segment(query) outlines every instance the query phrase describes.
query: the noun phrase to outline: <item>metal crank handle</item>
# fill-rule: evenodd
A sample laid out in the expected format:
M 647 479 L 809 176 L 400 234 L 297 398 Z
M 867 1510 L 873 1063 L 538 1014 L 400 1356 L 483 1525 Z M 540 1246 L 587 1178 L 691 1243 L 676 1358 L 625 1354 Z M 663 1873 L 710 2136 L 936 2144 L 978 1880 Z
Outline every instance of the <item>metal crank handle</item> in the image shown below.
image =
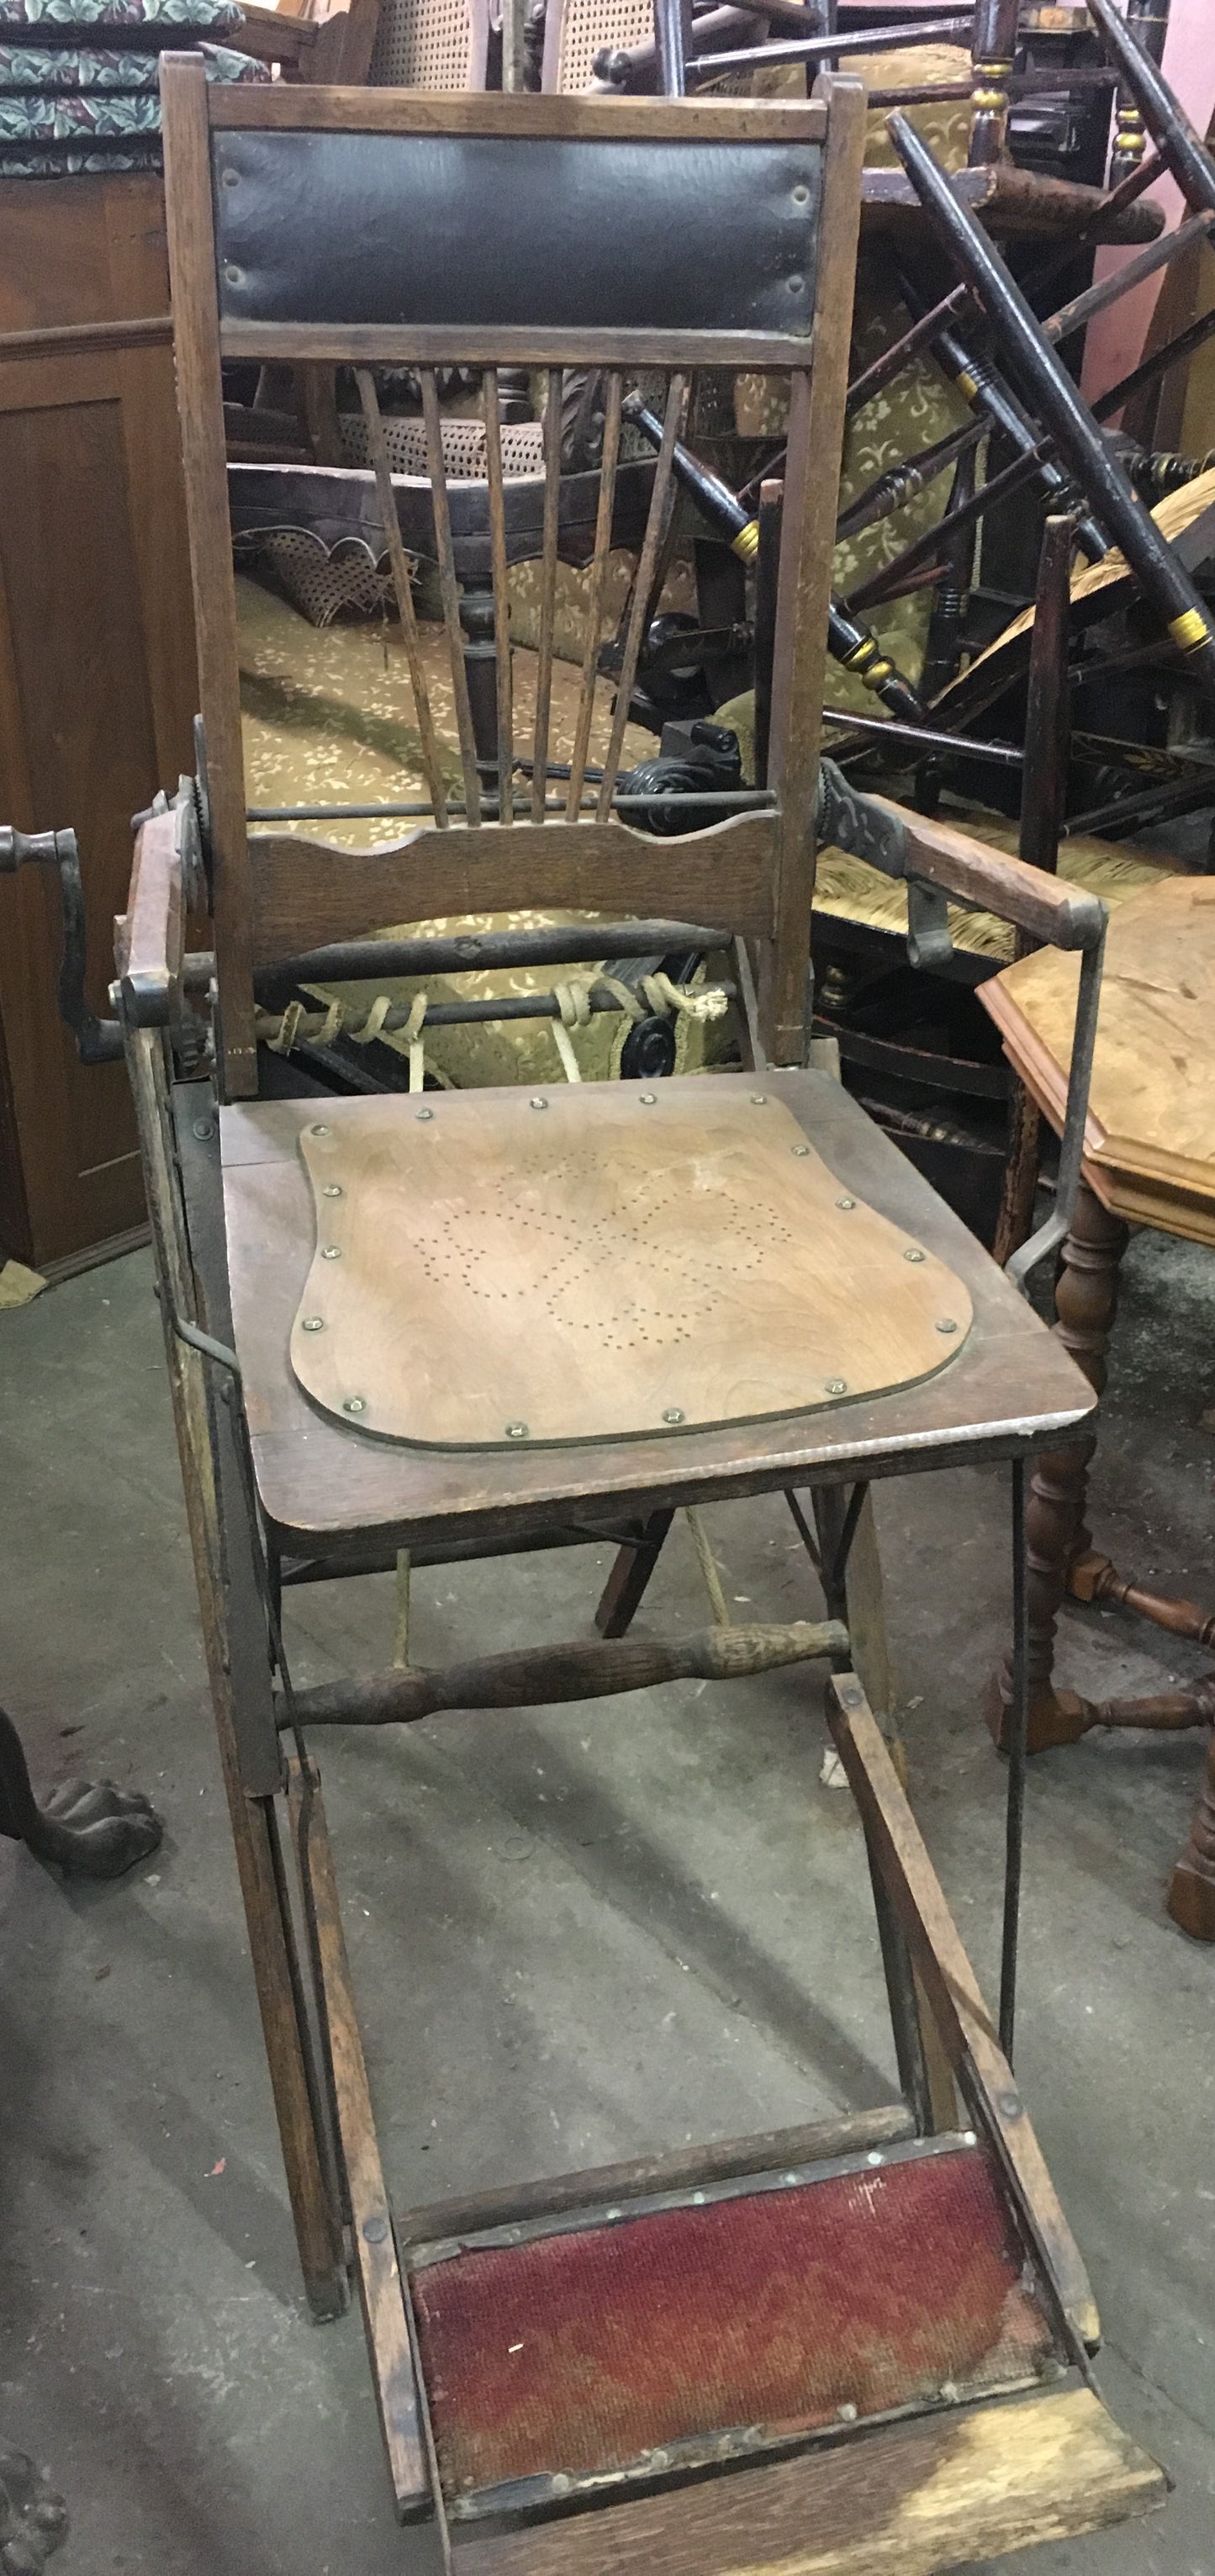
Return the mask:
M 41 864 L 58 868 L 62 919 L 62 947 L 58 989 L 59 1013 L 74 1035 L 79 1060 L 87 1065 L 117 1061 L 123 1055 L 123 1033 L 118 1020 L 100 1020 L 85 1004 L 87 922 L 76 835 L 70 830 L 27 835 L 9 826 L 0 828 L 0 874 L 15 874 L 25 864 Z

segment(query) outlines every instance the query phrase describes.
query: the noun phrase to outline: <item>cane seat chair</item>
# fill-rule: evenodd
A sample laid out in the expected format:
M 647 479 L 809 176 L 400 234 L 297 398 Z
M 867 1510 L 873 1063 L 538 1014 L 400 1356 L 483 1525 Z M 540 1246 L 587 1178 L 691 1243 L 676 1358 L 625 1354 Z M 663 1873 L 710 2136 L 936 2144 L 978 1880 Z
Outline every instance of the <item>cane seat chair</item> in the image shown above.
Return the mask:
M 202 696 L 199 777 L 141 822 L 118 983 L 141 1134 L 209 1667 L 293 2211 L 313 2310 L 333 2314 L 356 2274 L 398 2512 L 431 2517 L 460 2576 L 650 2569 L 910 2576 L 1122 2517 L 1159 2499 L 1160 2473 L 1115 2428 L 1089 2381 L 1093 2296 L 858 1674 L 866 1640 L 849 1632 L 848 1557 L 871 1476 L 962 1459 L 1013 1460 L 1084 1422 L 1090 1390 L 1013 1290 L 829 1076 L 805 1065 L 806 972 L 827 604 L 859 197 L 863 94 L 844 81 L 795 106 L 266 92 L 258 115 L 179 58 L 164 67 L 167 196 Z M 738 1676 L 829 1658 L 831 1726 L 864 1821 L 904 2101 L 881 2111 L 407 2213 L 389 2202 L 355 2016 L 312 1740 L 319 1728 L 598 1697 L 676 1677 Z M 219 389 L 222 352 L 356 365 L 393 555 L 395 512 L 369 368 L 420 367 L 462 765 L 458 795 L 433 761 L 430 819 L 370 853 L 246 827 Z M 617 910 L 616 939 L 653 945 L 655 901 L 704 947 L 729 940 L 752 1040 L 741 1075 L 355 1099 L 257 1098 L 257 981 L 269 968 L 390 923 L 517 904 Z M 691 370 L 725 363 L 789 371 L 790 436 L 768 788 L 679 838 L 644 832 L 614 800 L 631 674 L 670 491 L 670 451 Z M 670 379 L 618 705 L 601 779 L 548 779 L 545 672 L 517 793 L 494 368 L 608 369 L 600 538 L 607 537 L 622 384 L 643 367 Z M 303 1689 L 292 1682 L 281 1607 L 292 1575 L 531 1551 L 596 1535 L 621 1542 L 600 1637 Z M 629 1588 L 673 1505 L 809 1486 L 824 1543 L 826 1619 L 629 1638 Z M 485 370 L 501 742 L 494 793 L 479 778 L 466 703 L 432 370 L 452 361 Z M 873 802 L 866 827 L 914 856 L 915 884 L 986 889 L 1040 936 L 1092 940 L 1082 897 Z M 433 737 L 407 579 L 397 589 L 424 750 Z M 215 973 L 183 950 L 185 913 L 210 914 Z M 331 218 L 304 242 L 288 211 L 304 183 Z M 299 1868 L 299 1941 L 280 1818 Z

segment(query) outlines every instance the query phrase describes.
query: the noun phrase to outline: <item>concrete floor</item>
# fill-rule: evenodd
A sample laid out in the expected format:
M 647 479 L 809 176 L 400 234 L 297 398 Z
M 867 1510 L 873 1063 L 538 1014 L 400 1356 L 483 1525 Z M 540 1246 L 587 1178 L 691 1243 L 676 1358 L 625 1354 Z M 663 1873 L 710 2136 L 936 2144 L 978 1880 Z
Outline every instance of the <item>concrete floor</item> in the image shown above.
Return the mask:
M 41 1778 L 107 1773 L 152 1792 L 167 1822 L 164 1849 L 116 1888 L 71 1892 L 10 1845 L 0 1845 L 0 2115 L 3 2121 L 0 2431 L 46 2462 L 73 2509 L 64 2576 L 430 2576 L 428 2548 L 392 2523 L 358 2320 L 313 2329 L 303 2312 L 207 1705 L 149 1260 L 138 1254 L 0 1318 L 0 1684 Z M 822 1722 L 794 1674 L 505 1721 L 471 1716 L 326 1750 L 326 1785 L 391 2188 L 405 2201 L 888 2098 L 893 2080 L 860 1839 L 848 1796 L 821 1785 Z M 1170 2506 L 1150 2522 L 1001 2563 L 1025 2576 L 1213 2576 L 1215 2562 L 1215 1953 L 1186 1943 L 1162 1910 L 1202 1758 L 1199 1738 L 1106 1737 L 1044 1758 L 1031 1773 L 1019 2068 L 1058 2187 L 1092 2270 L 1107 2332 L 1099 2376 L 1112 2408 L 1176 2479 Z M 1006 1480 L 970 1472 L 895 1484 L 879 1505 L 915 1806 L 983 1983 L 994 1990 L 1003 1775 L 976 1712 L 1006 1619 Z M 1094 1526 L 1125 1564 L 1210 1598 L 1212 1339 L 1215 1269 L 1208 1257 L 1148 1235 L 1131 1247 L 1096 1489 Z M 584 1627 L 603 1561 L 571 1554 L 418 1580 L 419 1658 Z M 773 1502 L 710 1515 L 730 1597 L 776 1617 L 811 1610 L 814 1590 L 782 1506 Z M 292 1617 L 301 1679 L 387 1659 L 392 1598 L 381 1581 L 312 1590 Z M 1121 1617 L 1069 1612 L 1061 1671 L 1089 1693 L 1156 1687 L 1201 1659 Z M 684 1533 L 654 1587 L 654 1618 L 704 1624 L 692 1549 Z

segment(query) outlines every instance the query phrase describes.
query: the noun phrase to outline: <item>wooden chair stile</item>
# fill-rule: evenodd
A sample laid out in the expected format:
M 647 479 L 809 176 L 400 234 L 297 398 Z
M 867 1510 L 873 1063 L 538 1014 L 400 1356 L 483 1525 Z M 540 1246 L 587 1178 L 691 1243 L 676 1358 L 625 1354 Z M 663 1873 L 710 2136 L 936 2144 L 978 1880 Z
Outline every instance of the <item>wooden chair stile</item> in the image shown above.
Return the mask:
M 311 2305 L 331 2315 L 346 2296 L 346 2219 L 398 2513 L 429 2516 L 463 2576 L 697 2569 L 697 2576 L 914 2576 L 1141 2511 L 1161 2498 L 1160 2472 L 1117 2431 L 1089 2380 L 1095 2306 L 1010 2070 L 1024 1742 L 1014 1743 L 1000 2036 L 988 2020 L 865 1693 L 884 1658 L 874 1590 L 853 1594 L 850 1551 L 871 1549 L 870 1482 L 960 1460 L 1011 1465 L 1018 1532 L 1025 1458 L 1084 1432 L 1091 1391 L 1006 1279 L 808 1051 L 808 954 L 815 832 L 830 827 L 905 880 L 923 935 L 944 936 L 945 899 L 987 902 L 1032 935 L 1080 950 L 1091 1002 L 1104 918 L 1090 899 L 947 828 L 850 790 L 818 753 L 864 125 L 858 85 L 828 78 L 807 103 L 617 101 L 358 90 L 209 91 L 196 63 L 169 57 L 163 70 L 170 242 L 202 694 L 199 775 L 142 820 L 117 959 L 208 1658 L 292 2206 Z M 830 1721 L 864 1824 L 903 2101 L 873 2113 L 496 2194 L 482 2206 L 395 2214 L 377 2145 L 312 1744 L 317 1730 L 601 1698 L 670 1680 L 740 1678 L 815 1661 L 831 1666 Z M 363 850 L 247 826 L 219 376 L 223 354 L 355 369 L 397 596 L 428 803 L 393 844 Z M 534 907 L 608 915 L 613 956 L 733 954 L 746 1027 L 740 1073 L 450 1091 L 329 1098 L 265 1054 L 266 994 L 319 971 L 376 972 L 375 958 L 586 959 L 586 931 L 389 937 L 394 923 Z M 623 772 L 629 689 L 662 540 L 687 382 L 707 365 L 787 372 L 791 390 L 764 785 L 656 831 Z M 303 1688 L 293 1682 L 285 1605 L 293 1581 L 607 1540 L 621 1551 L 596 1634 Z M 495 370 L 545 369 L 555 418 L 565 369 L 603 371 L 603 456 L 569 784 L 550 761 L 560 462 L 546 457 L 541 642 L 532 708 L 510 648 L 511 503 Z M 823 1618 L 725 1625 L 690 1636 L 624 1634 L 673 1510 L 761 1492 L 810 1492 L 822 1562 Z M 496 664 L 496 758 L 476 757 L 435 370 L 456 363 L 482 371 Z M 418 368 L 462 793 L 447 784 L 432 652 L 416 613 L 371 369 Z M 613 719 L 595 709 L 596 660 L 627 384 L 661 376 L 663 421 Z M 553 2366 L 503 2407 L 478 2358 L 481 2323 L 544 2303 Z M 880 2298 L 894 2262 L 899 2294 L 876 2336 L 853 2298 L 858 2271 Z M 185 916 L 210 909 L 215 980 L 184 956 Z M 290 213 L 304 187 L 331 217 L 302 247 Z M 625 2316 L 631 2377 L 607 2357 L 604 2318 Z M 756 2347 L 757 2281 L 782 2310 Z M 680 2311 L 674 2345 L 646 2284 Z M 722 2289 L 745 2245 L 748 2296 Z M 594 721 L 608 733 L 601 776 L 589 761 Z M 302 1955 L 286 1866 L 298 1871 Z

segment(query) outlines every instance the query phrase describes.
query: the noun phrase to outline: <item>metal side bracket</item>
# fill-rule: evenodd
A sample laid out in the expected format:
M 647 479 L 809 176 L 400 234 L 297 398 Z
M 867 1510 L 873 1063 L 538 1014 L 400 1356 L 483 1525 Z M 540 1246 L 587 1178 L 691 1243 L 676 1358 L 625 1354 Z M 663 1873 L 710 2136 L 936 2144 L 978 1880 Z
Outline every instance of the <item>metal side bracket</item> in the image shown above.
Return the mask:
M 834 762 L 824 758 L 820 763 L 816 834 L 820 843 L 835 846 L 867 862 L 885 875 L 906 882 L 908 902 L 908 954 L 913 968 L 943 968 L 955 955 L 948 922 L 948 899 L 942 889 L 915 875 L 909 866 L 906 830 L 898 815 L 854 788 Z

